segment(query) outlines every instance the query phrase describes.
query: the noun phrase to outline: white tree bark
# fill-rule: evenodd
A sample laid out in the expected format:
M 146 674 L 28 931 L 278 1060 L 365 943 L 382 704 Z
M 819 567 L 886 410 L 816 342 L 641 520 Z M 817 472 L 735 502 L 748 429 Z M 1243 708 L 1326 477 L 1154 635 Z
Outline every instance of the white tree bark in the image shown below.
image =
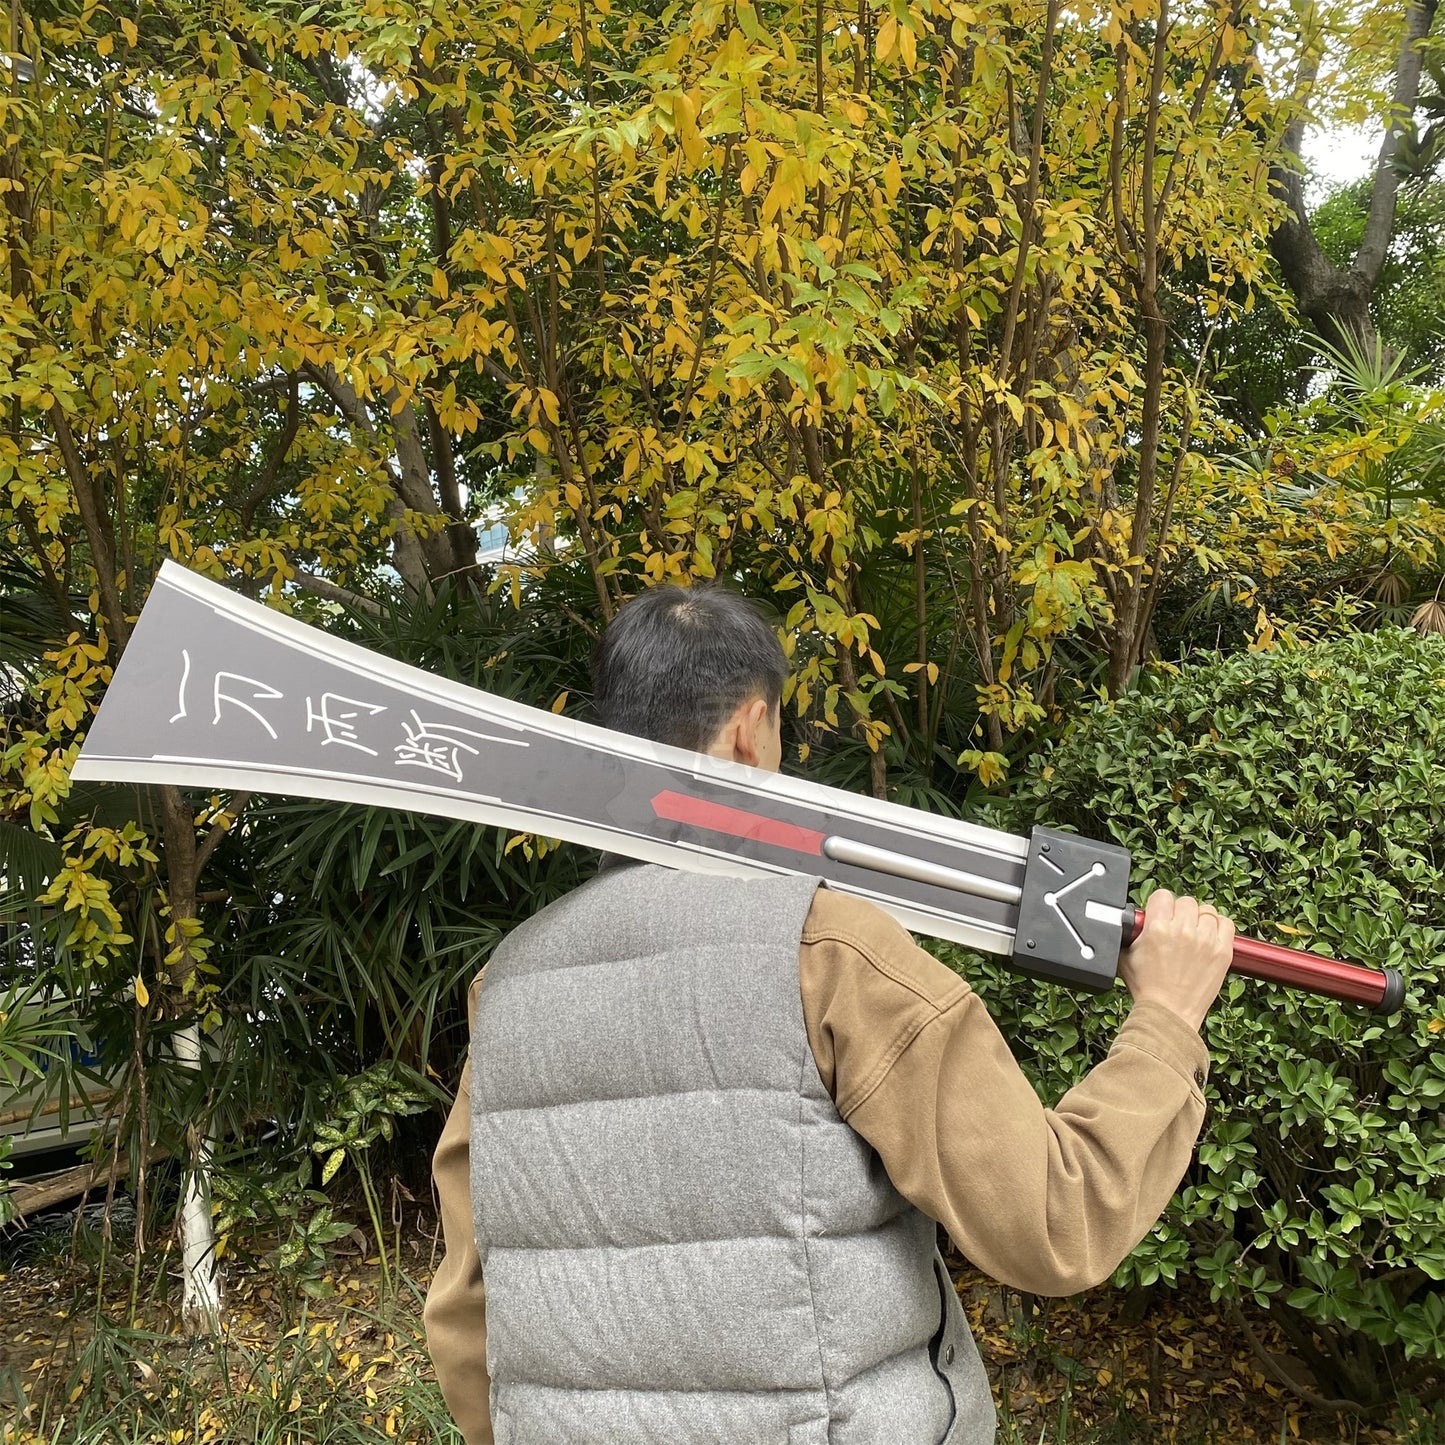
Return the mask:
M 186 1328 L 194 1334 L 211 1334 L 218 1328 L 220 1316 L 220 1278 L 216 1260 L 209 1185 L 214 1142 L 208 1130 L 192 1125 L 189 1130 L 190 1160 L 183 1184 L 181 1204 L 181 1230 L 183 1273 L 182 1317 Z M 199 1026 L 193 1022 L 175 1034 L 172 1047 L 177 1061 L 193 1069 L 199 1066 L 201 1044 Z

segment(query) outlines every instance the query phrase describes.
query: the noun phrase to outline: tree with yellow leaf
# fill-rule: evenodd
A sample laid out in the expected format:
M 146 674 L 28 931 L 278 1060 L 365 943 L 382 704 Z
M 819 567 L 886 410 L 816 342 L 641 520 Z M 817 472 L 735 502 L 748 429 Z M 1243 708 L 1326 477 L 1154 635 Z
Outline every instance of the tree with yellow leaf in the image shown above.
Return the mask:
M 1279 146 L 1258 74 L 1265 17 L 1255 0 L 893 1 L 830 7 L 715 0 L 662 7 L 605 0 L 259 5 L 150 0 L 138 8 L 12 6 L 0 171 L 7 308 L 0 320 L 0 524 L 57 620 L 45 671 L 6 733 L 3 810 L 66 844 L 47 898 L 66 915 L 65 947 L 126 977 L 140 1010 L 164 1008 L 192 1058 L 215 1009 L 205 872 L 247 801 L 151 789 L 121 824 L 74 817 L 68 767 L 159 562 L 170 556 L 283 608 L 433 596 L 501 581 L 519 602 L 561 579 L 580 580 L 594 627 L 640 586 L 724 575 L 779 601 L 799 725 L 843 767 L 862 756 L 872 791 L 944 806 L 1005 775 L 1012 739 L 1059 717 L 1093 686 L 1121 692 L 1144 657 L 1162 592 L 1179 565 L 1204 555 L 1237 490 L 1262 497 L 1269 480 L 1225 465 L 1238 438 L 1208 386 L 1212 337 L 1269 285 L 1267 241 L 1283 213 L 1268 184 Z M 507 512 L 515 546 L 499 571 L 478 566 L 477 524 L 492 505 Z M 150 911 L 116 901 L 131 873 L 149 888 Z

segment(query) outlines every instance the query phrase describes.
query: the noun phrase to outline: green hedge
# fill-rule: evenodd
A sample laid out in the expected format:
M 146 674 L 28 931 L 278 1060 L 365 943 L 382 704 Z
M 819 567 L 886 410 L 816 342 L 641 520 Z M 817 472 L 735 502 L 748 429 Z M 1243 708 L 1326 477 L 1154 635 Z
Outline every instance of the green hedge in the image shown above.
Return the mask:
M 1325 1393 L 1371 1404 L 1441 1395 L 1445 1368 L 1445 1038 L 1441 991 L 1445 901 L 1445 640 L 1390 630 L 1297 651 L 1245 655 L 1148 679 L 1139 690 L 1085 717 L 1035 765 L 1016 802 L 1015 825 L 1034 820 L 1117 841 L 1131 850 L 1138 897 L 1159 885 L 1207 898 L 1235 917 L 1241 932 L 1404 973 L 1408 991 L 1404 1012 L 1389 1019 L 1311 996 L 1232 977 L 1206 1028 L 1214 1062 L 1209 1113 L 1194 1166 L 1166 1217 L 1115 1276 L 1122 1286 L 1197 1275 L 1227 1302 L 1251 1296 L 1275 1313 Z M 1128 1003 L 1122 991 L 1101 1002 L 1023 983 L 987 964 L 969 968 L 1045 1096 L 1057 1096 L 1101 1056 Z

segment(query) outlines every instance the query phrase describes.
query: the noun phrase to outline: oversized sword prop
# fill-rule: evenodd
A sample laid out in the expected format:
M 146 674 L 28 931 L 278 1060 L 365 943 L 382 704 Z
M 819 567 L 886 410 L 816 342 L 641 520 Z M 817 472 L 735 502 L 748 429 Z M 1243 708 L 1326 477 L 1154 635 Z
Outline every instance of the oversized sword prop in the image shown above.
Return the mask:
M 1128 898 L 1130 855 L 1120 847 L 1038 827 L 1026 838 L 605 730 L 437 677 L 312 628 L 168 562 L 162 569 L 74 766 L 76 779 L 246 790 L 401 808 L 535 833 L 681 869 L 741 876 L 784 873 L 819 875 L 830 888 L 871 899 L 912 930 L 1003 956 L 1022 972 L 1099 991 L 1113 984 L 1119 954 L 1143 924 Z M 1233 971 L 1393 1012 L 1403 1000 L 1401 977 L 1257 941 L 1238 939 Z

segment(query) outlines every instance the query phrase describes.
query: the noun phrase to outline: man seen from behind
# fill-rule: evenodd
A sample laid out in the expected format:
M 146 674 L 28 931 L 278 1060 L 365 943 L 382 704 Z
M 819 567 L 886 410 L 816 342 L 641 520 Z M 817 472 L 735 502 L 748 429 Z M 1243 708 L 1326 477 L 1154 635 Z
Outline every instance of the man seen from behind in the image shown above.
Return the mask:
M 595 877 L 511 932 L 471 989 L 472 1053 L 434 1161 L 447 1252 L 427 1297 L 425 1323 L 439 1383 L 469 1445 L 986 1445 L 996 1434 L 990 1386 L 935 1241 L 937 1220 L 974 1264 L 1002 1282 L 1039 1295 L 1070 1295 L 1105 1280 L 1154 1224 L 1181 1179 L 1203 1120 L 1208 1056 L 1198 1031 L 1229 966 L 1233 925 L 1207 905 L 1155 891 L 1142 936 L 1120 961 L 1134 1003 L 1107 1056 L 1051 1110 L 1041 1104 L 976 994 L 878 907 L 797 876 L 738 880 L 609 858 Z M 710 587 L 659 587 L 628 602 L 604 634 L 594 665 L 596 707 L 604 726 L 757 768 L 779 768 L 785 656 L 772 629 L 740 595 Z

